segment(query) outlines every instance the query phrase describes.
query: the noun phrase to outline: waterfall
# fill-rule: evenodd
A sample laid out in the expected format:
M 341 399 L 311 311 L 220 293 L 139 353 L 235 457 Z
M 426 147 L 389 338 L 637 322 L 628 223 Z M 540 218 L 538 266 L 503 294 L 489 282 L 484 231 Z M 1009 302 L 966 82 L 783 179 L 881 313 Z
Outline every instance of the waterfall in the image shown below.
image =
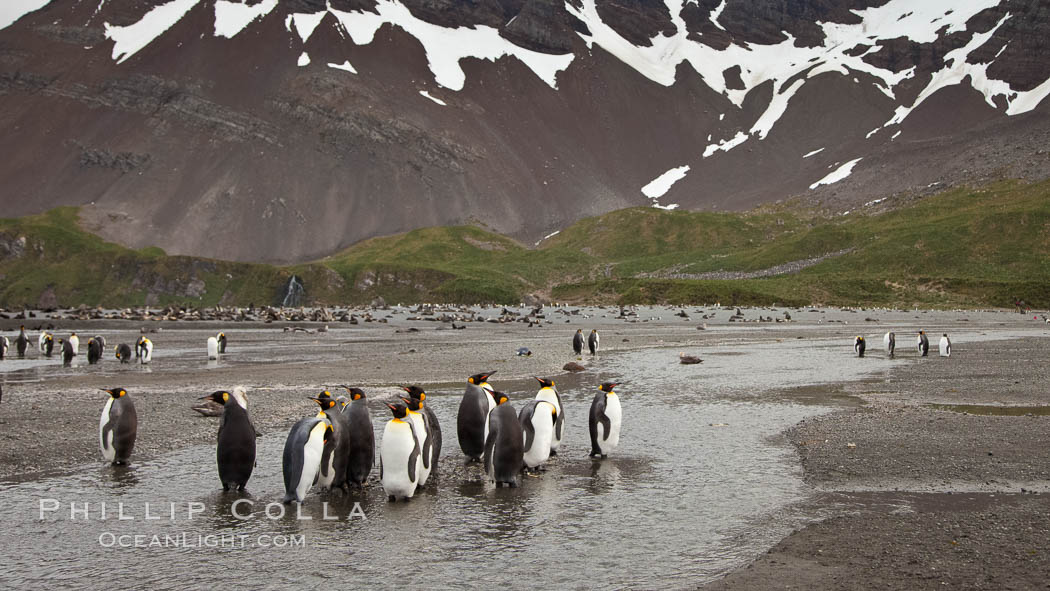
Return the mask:
M 281 305 L 284 307 L 294 307 L 303 305 L 305 293 L 305 288 L 297 276 L 293 275 L 290 278 L 286 288 L 286 292 Z

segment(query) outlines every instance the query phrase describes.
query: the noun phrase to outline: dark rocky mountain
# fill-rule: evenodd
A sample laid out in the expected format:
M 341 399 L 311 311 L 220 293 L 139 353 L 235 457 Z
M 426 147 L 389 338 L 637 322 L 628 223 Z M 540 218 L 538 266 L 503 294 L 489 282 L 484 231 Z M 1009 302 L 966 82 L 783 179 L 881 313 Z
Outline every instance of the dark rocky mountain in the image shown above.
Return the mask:
M 582 217 L 640 204 L 693 209 L 739 209 L 796 196 L 844 212 L 889 195 L 1002 176 L 1045 179 L 1050 166 L 1050 4 L 1034 0 L 456 0 L 7 0 L 0 12 L 0 173 L 3 216 L 21 216 L 63 205 L 81 205 L 86 227 L 125 245 L 245 261 L 299 261 L 323 256 L 362 239 L 425 226 L 476 223 L 531 243 Z

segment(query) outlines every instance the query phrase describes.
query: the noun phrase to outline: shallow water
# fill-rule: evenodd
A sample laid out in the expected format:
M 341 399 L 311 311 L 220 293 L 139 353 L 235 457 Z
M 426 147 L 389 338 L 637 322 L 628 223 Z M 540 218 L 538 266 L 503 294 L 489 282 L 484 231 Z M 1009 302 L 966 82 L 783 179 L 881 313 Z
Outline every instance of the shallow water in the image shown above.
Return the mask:
M 899 362 L 875 357 L 842 364 L 842 340 L 804 340 L 691 348 L 706 361 L 701 365 L 679 366 L 676 351 L 656 348 L 600 357 L 595 363 L 601 380 L 617 380 L 625 417 L 620 447 L 605 461 L 588 459 L 587 413 L 598 382 L 594 374 L 559 379 L 568 425 L 561 453 L 539 477 L 527 477 L 521 489 L 497 489 L 483 481 L 478 465 L 463 467 L 454 429 L 459 392 L 434 392 L 427 396 L 442 422 L 445 436 L 441 475 L 409 503 L 388 504 L 378 483 L 349 497 L 312 490 L 296 519 L 294 506 L 281 518 L 277 504 L 283 494 L 280 459 L 285 433 L 269 432 L 259 439 L 258 465 L 249 484 L 250 496 L 236 506 L 246 519 L 234 518 L 232 504 L 242 497 L 222 493 L 215 470 L 213 445 L 184 448 L 125 468 L 89 465 L 59 477 L 0 485 L 0 547 L 5 557 L 0 582 L 5 587 L 43 581 L 50 587 L 109 588 L 115 575 L 155 588 L 182 588 L 228 580 L 232 572 L 269 587 L 287 588 L 349 582 L 381 587 L 404 586 L 475 587 L 480 581 L 514 588 L 540 584 L 558 587 L 688 587 L 713 578 L 763 551 L 792 528 L 777 515 L 807 494 L 793 450 L 774 436 L 805 417 L 828 410 L 761 396 L 771 388 L 863 378 Z M 238 348 L 237 363 L 261 362 L 276 352 L 261 338 Z M 535 383 L 493 381 L 517 402 L 533 397 Z M 388 415 L 378 401 L 371 401 L 378 443 Z M 196 351 L 187 350 L 187 363 L 208 366 Z M 115 516 L 121 502 L 126 520 Z M 28 379 L 31 368 L 16 372 Z M 165 352 L 176 359 L 177 348 Z

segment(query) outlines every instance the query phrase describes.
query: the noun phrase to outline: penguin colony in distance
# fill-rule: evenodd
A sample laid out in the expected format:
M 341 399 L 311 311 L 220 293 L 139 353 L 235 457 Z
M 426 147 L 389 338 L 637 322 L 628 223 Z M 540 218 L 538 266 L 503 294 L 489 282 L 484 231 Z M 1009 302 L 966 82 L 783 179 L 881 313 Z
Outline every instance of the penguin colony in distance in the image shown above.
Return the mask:
M 380 479 L 385 493 L 391 502 L 401 499 L 408 500 L 414 495 L 419 481 L 421 462 L 419 441 L 412 422 L 407 418 L 408 410 L 404 403 L 387 404 L 394 417 L 385 425 L 380 455 Z
M 918 332 L 916 343 L 918 354 L 923 357 L 928 356 L 930 345 L 928 336 L 923 329 Z M 895 333 L 891 331 L 883 334 L 883 342 L 888 358 L 895 358 Z M 951 353 L 951 342 L 947 333 L 943 333 L 938 344 L 939 355 L 943 357 L 950 357 Z M 855 351 L 859 357 L 863 357 L 866 348 L 863 336 L 856 336 L 854 343 L 854 347 Z
M 236 387 L 232 394 L 227 391 L 217 391 L 200 399 L 209 399 L 223 406 L 217 435 L 216 458 L 219 478 L 225 492 L 231 489 L 244 491 L 254 469 L 256 454 L 256 431 L 249 417 L 246 393 L 243 387 Z
M 124 388 L 113 388 L 109 390 L 102 390 L 110 394 L 101 413 L 99 428 L 99 439 L 100 449 L 104 458 L 115 465 L 126 464 L 133 450 L 137 434 L 137 416 L 134 404 Z
M 592 401 L 589 418 L 589 427 L 592 446 L 590 457 L 599 456 L 603 459 L 618 446 L 621 427 L 622 411 L 618 397 L 614 390 L 618 383 L 606 382 L 599 387 L 599 392 Z
M 855 351 L 858 357 L 864 357 L 864 353 L 866 348 L 866 344 L 865 340 L 862 335 L 855 338 L 854 347 Z

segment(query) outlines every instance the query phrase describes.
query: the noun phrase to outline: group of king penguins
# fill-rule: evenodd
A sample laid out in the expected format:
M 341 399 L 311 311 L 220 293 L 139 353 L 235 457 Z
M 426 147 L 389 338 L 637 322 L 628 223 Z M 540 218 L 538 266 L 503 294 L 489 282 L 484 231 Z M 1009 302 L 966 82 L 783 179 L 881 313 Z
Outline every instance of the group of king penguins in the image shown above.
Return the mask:
M 919 330 L 916 342 L 918 354 L 922 357 L 926 357 L 929 352 L 930 345 L 928 336 L 924 330 Z M 950 357 L 951 353 L 951 341 L 947 333 L 943 333 L 938 343 L 939 355 L 942 357 Z M 895 354 L 895 332 L 886 332 L 883 337 L 883 341 L 888 357 L 893 358 Z M 854 349 L 858 357 L 864 357 L 866 346 L 866 342 L 863 336 L 857 336 L 854 341 Z
M 599 335 L 596 329 L 592 329 L 590 333 L 586 338 L 587 346 L 591 355 L 596 355 L 599 349 L 600 339 Z M 584 340 L 582 329 L 577 329 L 574 335 L 572 344 L 573 350 L 576 355 L 581 355 L 583 350 Z
M 67 339 L 59 338 L 57 344 L 64 365 L 70 365 L 79 354 L 80 338 L 73 331 Z M 87 359 L 89 364 L 94 365 L 102 360 L 106 345 L 105 338 L 99 334 L 87 340 Z M 135 345 L 135 358 L 142 364 L 148 364 L 152 361 L 153 342 L 144 336 L 140 336 Z M 56 342 L 53 332 L 42 330 L 38 337 L 38 349 L 43 357 L 50 358 L 54 355 Z M 23 324 L 15 341 L 16 350 L 18 358 L 25 358 L 28 352 L 30 339 Z M 123 363 L 131 363 L 132 349 L 126 342 L 114 347 L 115 357 Z M 5 336 L 0 336 L 0 361 L 7 357 L 10 345 L 9 339 Z

